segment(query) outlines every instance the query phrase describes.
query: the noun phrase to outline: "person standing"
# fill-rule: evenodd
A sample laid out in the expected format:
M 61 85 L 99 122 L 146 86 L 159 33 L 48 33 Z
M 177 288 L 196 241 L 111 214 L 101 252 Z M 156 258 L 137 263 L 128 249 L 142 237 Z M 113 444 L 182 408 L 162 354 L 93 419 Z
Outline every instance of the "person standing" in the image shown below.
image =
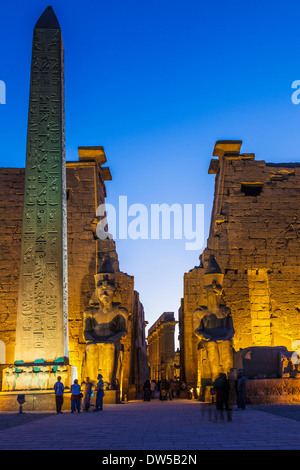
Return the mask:
M 150 401 L 151 397 L 151 388 L 150 381 L 148 380 L 144 383 L 143 388 L 143 400 L 146 401 Z
M 171 401 L 174 397 L 175 399 L 175 382 L 172 378 L 170 381 L 169 395 L 170 395 L 169 397 Z
M 247 382 L 243 369 L 238 371 L 237 384 L 237 393 L 238 405 L 238 409 L 245 409 L 246 403 L 245 399 L 246 397 L 246 390 L 247 386 L 246 382 Z
M 151 398 L 155 398 L 156 384 L 155 380 L 153 379 L 152 379 L 150 384 L 151 392 Z
M 104 384 L 103 377 L 100 373 L 97 378 L 98 379 L 98 383 L 96 387 L 96 407 L 94 411 L 101 411 L 103 410 L 103 406 L 104 388 Z
M 61 409 L 63 404 L 63 400 L 64 386 L 61 382 L 61 377 L 59 376 L 57 377 L 57 381 L 54 385 L 55 396 L 56 402 L 56 410 L 57 414 L 61 414 L 62 413 Z
M 91 404 L 92 390 L 94 386 L 94 384 L 90 381 L 89 377 L 87 377 L 85 382 L 83 382 L 84 390 L 84 394 L 83 403 L 84 411 L 88 412 Z
M 230 410 L 229 406 L 229 402 L 230 384 L 226 374 L 224 372 L 223 375 L 223 402 L 226 410 L 228 411 Z
M 215 389 L 216 393 L 216 410 L 219 411 L 223 411 L 224 399 L 224 377 L 223 373 L 219 373 L 219 376 L 217 377 L 213 383 L 213 388 Z
M 73 414 L 76 410 L 77 408 L 77 412 L 80 413 L 81 403 L 81 388 L 79 384 L 77 379 L 75 379 L 73 384 L 71 386 L 71 411 Z

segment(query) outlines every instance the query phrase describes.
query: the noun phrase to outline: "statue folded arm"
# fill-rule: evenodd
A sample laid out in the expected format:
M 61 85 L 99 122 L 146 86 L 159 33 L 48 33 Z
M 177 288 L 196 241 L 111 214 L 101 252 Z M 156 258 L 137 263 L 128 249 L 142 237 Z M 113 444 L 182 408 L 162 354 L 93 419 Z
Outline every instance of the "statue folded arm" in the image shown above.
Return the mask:
M 229 341 L 233 338 L 233 337 L 235 333 L 234 327 L 233 325 L 233 321 L 231 315 L 227 315 L 226 320 L 226 325 L 227 333 L 225 338 L 223 339 Z
M 84 317 L 84 337 L 87 342 L 93 342 L 95 341 L 97 337 L 94 329 L 95 327 L 94 323 L 95 323 L 94 319 L 89 312 L 85 312 Z
M 203 340 L 208 340 L 213 339 L 211 338 L 213 337 L 206 332 L 204 330 L 203 317 L 208 314 L 207 309 L 206 307 L 202 307 L 195 310 L 193 316 L 193 326 L 194 332 L 196 335 L 200 340 L 205 339 Z
M 127 326 L 127 319 L 126 315 L 127 311 L 125 308 L 119 308 L 119 313 L 109 324 L 110 328 L 112 332 L 112 336 L 109 338 L 114 341 L 122 339 L 123 337 L 127 335 L 128 331 Z
M 127 319 L 127 311 L 124 307 L 119 307 L 115 313 L 116 313 L 112 320 L 107 322 L 104 321 L 100 322 L 96 312 L 92 309 L 86 309 L 84 316 L 84 337 L 87 342 L 91 342 L 95 343 L 103 341 L 117 341 L 121 339 L 128 334 Z

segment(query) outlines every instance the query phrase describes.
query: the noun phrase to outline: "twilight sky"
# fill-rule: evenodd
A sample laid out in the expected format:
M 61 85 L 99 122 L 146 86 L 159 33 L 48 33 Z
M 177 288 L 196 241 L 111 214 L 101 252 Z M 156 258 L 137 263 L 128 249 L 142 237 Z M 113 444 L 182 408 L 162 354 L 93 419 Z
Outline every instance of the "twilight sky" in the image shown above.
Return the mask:
M 204 204 L 204 246 L 196 250 L 185 250 L 186 240 L 116 239 L 121 270 L 135 276 L 135 287 L 140 293 L 150 327 L 164 311 L 174 311 L 176 317 L 183 291 L 183 274 L 199 263 L 199 256 L 206 244 L 214 192 L 214 176 L 207 173 L 215 142 L 220 139 L 239 139 L 243 141 L 242 152 L 255 152 L 257 160 L 272 162 L 300 162 L 299 134 L 300 124 L 300 105 L 292 104 L 292 83 L 300 78 L 300 37 L 298 24 L 300 5 L 299 1 L 279 2 L 261 0 L 245 1 L 159 0 L 117 0 L 106 2 L 94 0 L 54 0 L 50 3 L 40 0 L 0 2 L 1 21 L 0 36 L 1 47 L 0 78 L 6 84 L 6 104 L 0 104 L 0 166 L 25 167 L 25 158 L 32 33 L 36 21 L 49 4 L 53 7 L 61 27 L 65 46 L 66 146 L 67 160 L 77 160 L 77 146 L 104 146 L 113 180 L 107 183 L 107 202 L 118 208 L 119 196 L 127 196 L 128 206 L 142 203 L 149 211 L 153 204 Z

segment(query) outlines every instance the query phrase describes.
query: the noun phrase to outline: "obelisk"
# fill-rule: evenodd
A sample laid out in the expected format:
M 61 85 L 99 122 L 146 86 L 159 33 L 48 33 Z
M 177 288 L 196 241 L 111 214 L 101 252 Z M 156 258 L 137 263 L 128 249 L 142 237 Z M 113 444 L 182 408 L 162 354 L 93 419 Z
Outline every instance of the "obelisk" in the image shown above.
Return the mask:
M 66 194 L 65 146 L 64 123 L 64 56 L 62 36 L 59 24 L 52 8 L 48 7 L 36 23 L 33 34 L 26 159 L 24 200 L 18 302 L 15 355 L 15 362 L 27 364 L 39 361 L 68 363 L 67 271 Z

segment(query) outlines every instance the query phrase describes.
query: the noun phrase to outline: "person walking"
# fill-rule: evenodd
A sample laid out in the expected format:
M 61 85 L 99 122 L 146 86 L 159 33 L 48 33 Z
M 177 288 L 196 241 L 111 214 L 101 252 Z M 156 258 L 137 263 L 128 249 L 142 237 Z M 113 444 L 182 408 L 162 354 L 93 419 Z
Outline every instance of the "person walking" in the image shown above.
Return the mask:
M 74 413 L 76 410 L 77 408 L 77 412 L 80 413 L 81 405 L 81 388 L 79 384 L 77 379 L 75 379 L 73 384 L 71 386 L 71 413 Z
M 224 406 L 227 413 L 227 420 L 232 422 L 232 417 L 231 410 L 229 407 L 229 398 L 230 384 L 228 379 L 225 373 L 219 373 L 219 375 L 212 385 L 214 389 L 216 394 L 216 414 L 215 416 L 217 420 L 218 414 L 223 420 L 224 418 L 223 412 Z
M 83 382 L 83 408 L 85 412 L 88 412 L 91 404 L 92 390 L 94 386 L 94 384 L 90 381 L 89 377 L 87 377 L 85 382 Z
M 61 377 L 59 376 L 57 377 L 57 381 L 54 385 L 55 396 L 56 402 L 56 410 L 57 414 L 61 414 L 62 413 L 61 409 L 63 404 L 63 400 L 64 386 L 61 381 Z
M 98 379 L 98 383 L 96 387 L 96 407 L 94 411 L 101 411 L 103 410 L 103 406 L 104 388 L 104 384 L 103 377 L 100 373 L 97 378 Z

